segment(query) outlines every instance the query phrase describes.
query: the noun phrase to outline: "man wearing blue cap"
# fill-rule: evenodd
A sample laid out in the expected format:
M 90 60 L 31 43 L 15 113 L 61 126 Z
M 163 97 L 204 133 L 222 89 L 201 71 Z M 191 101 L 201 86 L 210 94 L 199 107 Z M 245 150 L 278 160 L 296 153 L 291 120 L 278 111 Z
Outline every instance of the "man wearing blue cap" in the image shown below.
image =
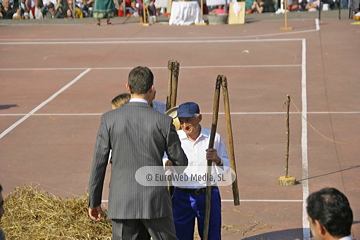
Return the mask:
M 180 122 L 181 128 L 178 132 L 182 147 L 188 159 L 188 167 L 181 176 L 187 176 L 187 181 L 171 181 L 175 187 L 172 200 L 173 208 L 173 214 L 175 225 L 177 238 L 184 240 L 193 240 L 195 219 L 197 217 L 198 231 L 202 239 L 203 237 L 204 221 L 206 205 L 206 179 L 199 177 L 206 172 L 207 164 L 207 160 L 212 161 L 212 177 L 218 174 L 225 173 L 229 170 L 230 164 L 225 145 L 220 135 L 216 134 L 214 142 L 214 148 L 208 149 L 210 134 L 210 130 L 203 128 L 200 124 L 202 118 L 198 104 L 191 102 L 187 102 L 180 105 L 177 110 L 177 116 Z M 210 179 L 212 184 L 211 197 L 211 209 L 209 231 L 209 239 L 216 240 L 221 239 L 221 200 L 219 190 L 217 186 L 218 179 Z M 166 160 L 165 165 L 172 166 L 171 161 Z

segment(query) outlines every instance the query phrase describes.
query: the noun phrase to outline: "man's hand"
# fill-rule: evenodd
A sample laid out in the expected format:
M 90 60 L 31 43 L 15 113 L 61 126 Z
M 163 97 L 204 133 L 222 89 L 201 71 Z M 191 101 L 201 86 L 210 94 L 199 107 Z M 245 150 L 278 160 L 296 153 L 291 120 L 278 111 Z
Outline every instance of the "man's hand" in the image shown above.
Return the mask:
M 101 206 L 98 206 L 94 208 L 90 208 L 89 206 L 89 215 L 91 219 L 97 222 L 99 222 L 101 217 Z
M 170 174 L 175 172 L 175 170 L 174 170 L 172 162 L 169 160 L 168 159 L 165 163 L 165 173 L 166 175 L 170 175 Z
M 165 164 L 165 166 L 173 166 L 172 162 L 169 160 L 167 160 Z
M 221 163 L 221 159 L 219 158 L 217 154 L 217 150 L 215 149 L 207 149 L 206 152 L 206 159 L 215 163 L 215 164 L 219 164 Z

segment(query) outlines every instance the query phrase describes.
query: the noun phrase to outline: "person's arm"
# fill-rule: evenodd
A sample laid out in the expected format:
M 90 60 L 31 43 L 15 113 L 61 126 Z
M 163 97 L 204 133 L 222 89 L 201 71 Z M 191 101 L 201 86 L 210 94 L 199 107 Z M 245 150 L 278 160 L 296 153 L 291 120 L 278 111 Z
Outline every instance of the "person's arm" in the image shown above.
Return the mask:
M 256 9 L 257 7 L 257 12 L 260 13 L 262 13 L 264 8 L 264 6 L 263 8 L 264 3 L 260 4 L 261 5 L 257 4 L 257 5 Z
M 93 161 L 91 170 L 90 174 L 89 189 L 89 215 L 92 220 L 96 221 L 100 221 L 101 213 L 100 215 L 101 207 L 101 200 L 104 181 L 106 170 L 108 163 L 108 159 L 111 146 L 110 145 L 110 138 L 108 130 L 105 122 L 104 115 L 102 117 L 101 124 L 98 131 L 94 153 Z
M 208 149 L 207 152 L 207 160 L 209 160 L 213 161 L 218 168 L 217 169 L 219 173 L 227 173 L 229 170 L 230 166 L 230 162 L 226 147 L 222 139 L 222 137 L 218 134 L 216 134 L 214 144 L 214 148 L 216 149 Z M 208 155 L 209 153 L 209 157 L 208 159 Z
M 62 12 L 60 11 L 56 11 L 55 9 L 56 12 L 54 16 L 54 18 L 62 18 Z
M 79 10 L 81 9 L 77 7 L 74 9 L 76 9 L 75 13 L 75 17 L 78 18 L 83 18 L 83 14 L 81 10 Z
M 166 141 L 167 139 L 167 144 L 166 153 L 173 166 L 176 166 L 176 171 L 179 175 L 180 174 L 184 171 L 188 164 L 188 159 L 181 146 L 181 143 L 178 135 L 176 131 L 174 126 L 171 120 L 170 125 L 170 127 L 168 135 Z
M 46 10 L 50 2 L 48 4 L 43 6 L 41 10 L 42 14 L 45 15 L 46 14 Z

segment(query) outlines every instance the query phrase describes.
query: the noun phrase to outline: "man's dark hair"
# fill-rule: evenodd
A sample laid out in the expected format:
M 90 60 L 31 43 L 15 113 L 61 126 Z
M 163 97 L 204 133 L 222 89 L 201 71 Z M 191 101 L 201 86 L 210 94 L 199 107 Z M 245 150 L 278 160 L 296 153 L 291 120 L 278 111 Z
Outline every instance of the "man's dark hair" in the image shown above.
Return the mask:
M 146 94 L 149 90 L 153 84 L 153 80 L 154 80 L 153 74 L 149 68 L 139 66 L 131 70 L 128 77 L 128 83 L 130 90 L 131 93 L 140 94 Z
M 311 218 L 313 222 L 317 220 L 321 223 L 332 236 L 340 238 L 342 237 L 349 236 L 351 232 L 351 226 L 353 222 L 353 213 L 350 207 L 348 200 L 344 194 L 334 188 L 325 188 L 321 190 L 313 193 L 307 198 L 307 215 Z
M 3 189 L 0 183 L 0 193 L 1 193 Z

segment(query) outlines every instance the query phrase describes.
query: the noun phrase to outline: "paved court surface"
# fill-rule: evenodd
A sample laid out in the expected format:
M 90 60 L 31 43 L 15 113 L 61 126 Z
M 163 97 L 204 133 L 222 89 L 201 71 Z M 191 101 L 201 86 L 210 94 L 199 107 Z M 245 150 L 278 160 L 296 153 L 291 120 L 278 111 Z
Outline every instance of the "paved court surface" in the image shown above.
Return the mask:
M 314 19 L 291 20 L 288 24 L 295 29 L 289 33 L 278 29 L 284 25 L 280 20 L 267 21 L 262 18 L 243 25 L 194 26 L 178 27 L 161 24 L 143 28 L 136 23 L 121 24 L 122 19 L 115 19 L 113 26 L 94 26 L 90 20 L 73 24 L 0 25 L 0 181 L 4 188 L 4 195 L 10 192 L 17 186 L 31 184 L 60 197 L 82 196 L 87 187 L 96 133 L 99 126 L 101 114 L 110 110 L 110 102 L 113 97 L 125 91 L 126 76 L 132 68 L 139 65 L 150 67 L 154 72 L 157 89 L 157 100 L 165 101 L 167 89 L 167 63 L 171 58 L 180 62 L 178 102 L 193 101 L 198 102 L 204 115 L 202 125 L 210 129 L 214 89 L 217 75 L 226 75 L 228 80 L 241 206 L 233 206 L 231 187 L 221 187 L 223 215 L 223 239 L 309 239 L 310 235 L 306 218 L 305 200 L 310 193 L 325 187 L 335 187 L 347 194 L 354 212 L 353 237 L 360 239 L 359 215 L 360 189 L 358 185 L 360 165 L 358 158 L 360 152 L 359 143 L 345 144 L 331 142 L 310 128 L 292 104 L 290 121 L 291 133 L 290 160 L 290 175 L 296 177 L 298 184 L 291 187 L 278 186 L 277 180 L 284 172 L 286 131 L 284 101 L 288 93 L 305 118 L 320 132 L 328 138 L 341 142 L 351 142 L 360 140 L 359 122 L 360 118 L 359 73 L 358 54 L 360 47 L 360 27 L 349 25 L 353 21 L 346 19 L 338 20 L 333 17 L 318 21 Z M 218 131 L 226 140 L 226 131 L 222 105 L 219 117 Z M 105 186 L 103 199 L 106 206 L 108 190 Z

